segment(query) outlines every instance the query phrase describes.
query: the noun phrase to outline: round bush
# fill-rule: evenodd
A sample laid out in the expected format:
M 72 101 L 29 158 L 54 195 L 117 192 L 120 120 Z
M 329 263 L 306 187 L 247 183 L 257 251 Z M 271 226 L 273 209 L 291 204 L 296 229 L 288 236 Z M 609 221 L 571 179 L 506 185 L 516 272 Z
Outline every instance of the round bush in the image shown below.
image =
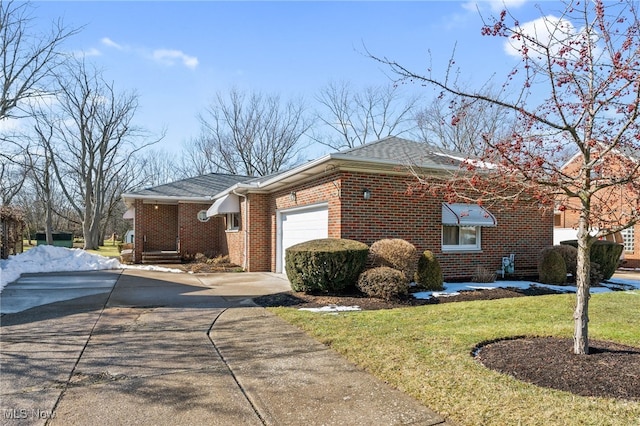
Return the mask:
M 596 240 L 591 247 L 590 252 L 590 262 L 598 264 L 598 269 L 602 277 L 602 279 L 607 280 L 612 277 L 619 265 L 621 256 L 624 249 L 624 245 L 615 242 L 603 240 Z M 578 240 L 561 241 L 561 245 L 569 245 L 578 248 Z
M 439 290 L 443 290 L 443 284 L 444 282 L 441 267 L 436 257 L 431 251 L 427 250 L 418 258 L 417 270 L 415 274 L 415 282 L 418 287 L 428 290 L 438 291 Z
M 577 267 L 577 248 L 569 245 L 560 244 L 553 246 L 553 249 L 559 253 L 565 262 L 566 269 L 568 274 L 571 274 L 573 279 L 575 280 Z
M 382 239 L 373 243 L 369 252 L 370 258 L 374 266 L 386 266 L 403 272 L 408 282 L 413 278 L 416 268 L 416 260 L 417 250 L 414 245 L 403 239 Z
M 538 262 L 538 273 L 540 282 L 545 284 L 562 285 L 566 283 L 567 275 L 567 268 L 564 260 L 560 254 L 551 247 L 547 247 L 541 251 Z
M 304 242 L 290 247 L 285 250 L 285 269 L 293 290 L 307 292 L 334 292 L 338 293 L 349 287 L 354 287 L 359 275 L 364 269 L 366 262 L 369 248 L 366 244 L 353 240 L 328 238 Z
M 361 274 L 357 283 L 357 287 L 360 291 L 368 296 L 388 300 L 397 299 L 408 294 L 409 286 L 405 276 L 401 271 L 388 267 L 383 266 L 367 270 Z

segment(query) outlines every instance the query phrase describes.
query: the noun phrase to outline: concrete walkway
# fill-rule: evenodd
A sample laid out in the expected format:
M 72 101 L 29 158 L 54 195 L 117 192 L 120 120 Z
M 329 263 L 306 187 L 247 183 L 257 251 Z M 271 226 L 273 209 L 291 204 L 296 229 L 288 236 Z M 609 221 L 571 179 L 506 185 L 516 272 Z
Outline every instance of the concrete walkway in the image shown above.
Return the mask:
M 115 283 L 110 289 L 3 315 L 1 319 L 0 415 L 2 424 L 83 425 L 340 425 L 402 424 L 423 425 L 447 424 L 443 418 L 404 394 L 395 390 L 349 363 L 336 353 L 265 310 L 253 305 L 250 298 L 263 294 L 288 290 L 288 283 L 281 275 L 248 273 L 197 275 L 127 270 L 108 273 Z M 68 274 L 73 280 L 92 279 L 92 272 Z M 2 300 L 10 312 L 11 301 Z

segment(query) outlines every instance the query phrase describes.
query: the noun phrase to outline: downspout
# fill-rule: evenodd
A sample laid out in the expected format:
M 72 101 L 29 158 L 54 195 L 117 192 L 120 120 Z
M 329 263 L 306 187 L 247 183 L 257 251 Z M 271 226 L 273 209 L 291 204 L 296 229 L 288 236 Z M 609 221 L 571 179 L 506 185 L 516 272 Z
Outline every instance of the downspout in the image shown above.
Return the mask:
M 243 197 L 245 201 L 245 213 L 243 222 L 244 222 L 243 226 L 244 234 L 244 245 L 243 264 L 242 266 L 245 273 L 247 269 L 248 247 L 248 214 L 249 212 L 247 195 L 238 193 L 235 189 L 231 191 L 235 196 Z

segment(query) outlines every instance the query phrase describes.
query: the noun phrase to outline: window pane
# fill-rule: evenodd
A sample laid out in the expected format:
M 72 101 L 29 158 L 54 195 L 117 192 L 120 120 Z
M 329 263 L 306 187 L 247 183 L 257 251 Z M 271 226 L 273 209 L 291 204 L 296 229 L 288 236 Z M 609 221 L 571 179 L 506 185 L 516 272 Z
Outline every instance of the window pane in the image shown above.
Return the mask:
M 475 246 L 477 241 L 477 236 L 476 227 L 470 226 L 466 226 L 464 227 L 460 227 L 460 245 L 471 245 Z
M 633 253 L 634 249 L 635 242 L 634 233 L 634 229 L 635 228 L 631 227 L 621 231 L 622 238 L 623 236 L 624 250 L 627 252 Z
M 443 245 L 459 245 L 459 227 L 455 226 L 443 226 Z

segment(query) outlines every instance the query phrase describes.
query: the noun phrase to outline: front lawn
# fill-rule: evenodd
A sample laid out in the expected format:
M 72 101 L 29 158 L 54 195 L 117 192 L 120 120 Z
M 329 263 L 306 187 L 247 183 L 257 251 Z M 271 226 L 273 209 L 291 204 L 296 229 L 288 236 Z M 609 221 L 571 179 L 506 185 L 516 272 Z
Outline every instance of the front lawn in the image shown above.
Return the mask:
M 571 393 L 538 387 L 487 369 L 471 357 L 471 350 L 481 342 L 513 336 L 543 336 L 572 337 L 575 294 L 569 294 L 441 304 L 386 310 L 353 312 L 336 314 L 320 314 L 289 308 L 269 308 L 278 315 L 296 325 L 376 376 L 411 395 L 442 415 L 464 425 L 640 425 L 640 401 L 633 401 L 576 396 Z M 640 291 L 630 291 L 592 295 L 590 305 L 590 338 L 597 340 L 607 340 L 640 348 Z
M 87 250 L 87 252 L 100 255 L 106 257 L 119 258 L 120 253 L 116 244 L 109 241 L 105 241 L 106 245 L 100 246 L 98 250 Z M 28 240 L 23 240 L 23 251 L 26 251 L 37 246 L 35 240 L 31 240 L 32 244 L 31 246 Z M 74 244 L 74 248 L 81 248 L 83 244 Z

